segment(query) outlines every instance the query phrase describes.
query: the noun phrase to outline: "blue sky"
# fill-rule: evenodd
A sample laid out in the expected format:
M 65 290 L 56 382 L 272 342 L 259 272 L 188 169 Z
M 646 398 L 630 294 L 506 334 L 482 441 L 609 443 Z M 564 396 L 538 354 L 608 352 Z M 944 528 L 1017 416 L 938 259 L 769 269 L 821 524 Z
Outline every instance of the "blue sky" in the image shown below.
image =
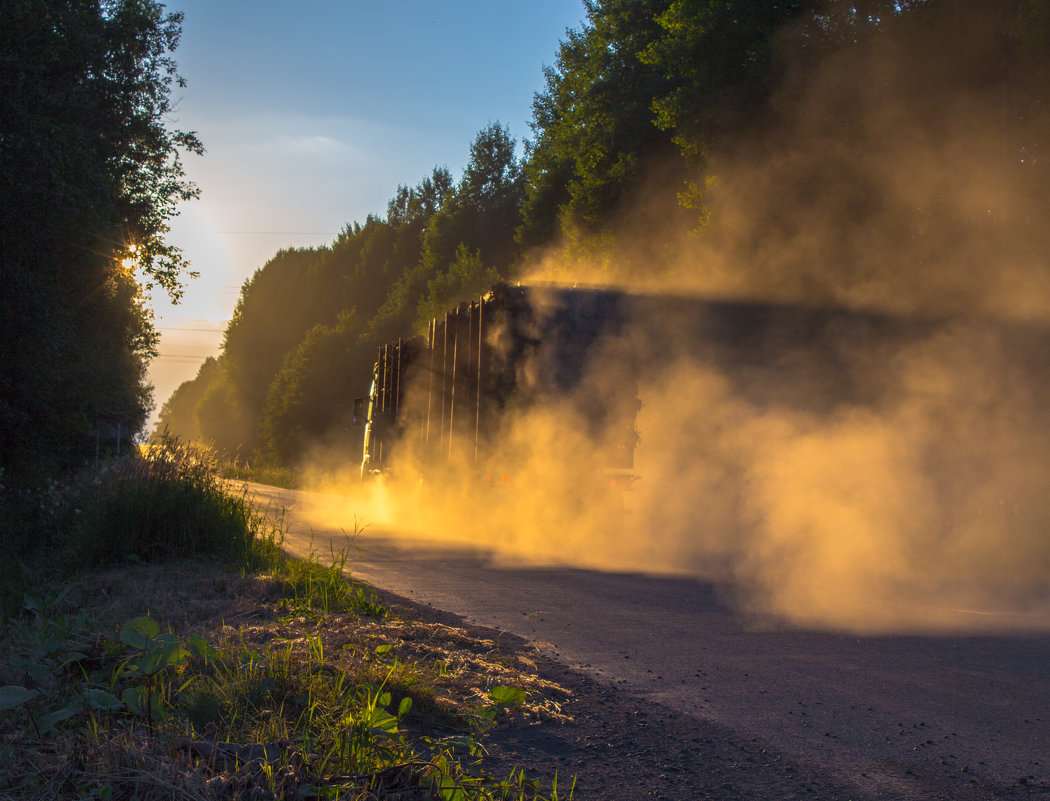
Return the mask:
M 453 2 L 326 0 L 247 2 L 240 0 L 171 0 L 166 8 L 185 13 L 182 42 L 174 55 L 188 87 L 176 90 L 177 106 L 170 125 L 199 133 L 207 150 L 206 156 L 186 158 L 187 175 L 201 188 L 202 198 L 184 205 L 172 225 L 170 241 L 180 247 L 202 277 L 190 282 L 181 305 L 173 307 L 158 293 L 154 298 L 162 352 L 151 368 L 158 408 L 180 382 L 192 378 L 204 357 L 214 354 L 243 282 L 281 247 L 327 244 L 346 224 L 383 213 L 398 184 L 414 185 L 436 166 L 445 166 L 458 176 L 476 132 L 495 121 L 505 124 L 519 143 L 530 135 L 531 97 L 543 86 L 542 66 L 552 64 L 566 28 L 578 28 L 585 16 L 582 0 L 458 0 Z

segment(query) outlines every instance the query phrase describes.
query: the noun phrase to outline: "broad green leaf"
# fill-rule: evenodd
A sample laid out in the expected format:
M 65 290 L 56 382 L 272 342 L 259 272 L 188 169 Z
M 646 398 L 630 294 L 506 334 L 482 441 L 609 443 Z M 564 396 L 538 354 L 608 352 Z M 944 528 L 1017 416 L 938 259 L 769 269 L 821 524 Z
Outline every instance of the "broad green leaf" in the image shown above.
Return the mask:
M 155 647 L 138 662 L 141 671 L 148 676 L 154 675 L 167 667 L 182 664 L 185 660 L 187 653 L 179 641 L 161 643 Z
M 123 702 L 129 711 L 138 716 L 143 718 L 147 717 L 147 693 L 145 687 L 127 688 L 121 695 Z M 150 713 L 154 722 L 161 721 L 167 716 L 162 696 L 157 692 L 149 694 L 150 706 Z
M 17 674 L 23 674 L 31 679 L 33 682 L 40 683 L 44 682 L 51 674 L 51 666 L 46 662 L 36 658 L 12 657 L 10 664 L 12 670 Z
M 124 705 L 121 700 L 111 693 L 101 689 L 95 688 L 88 688 L 83 693 L 84 700 L 91 709 L 101 712 L 114 712 L 124 710 Z
M 38 690 L 32 690 L 16 685 L 0 686 L 0 711 L 14 709 L 22 706 L 32 700 L 39 695 Z
M 168 709 L 162 697 L 158 692 L 151 695 L 152 703 L 152 719 L 154 723 L 160 722 L 166 719 L 168 715 Z
M 384 644 L 379 646 L 375 650 L 375 654 L 378 656 L 382 656 L 388 653 L 392 650 L 392 645 L 388 644 Z
M 71 705 L 59 710 L 53 712 L 40 719 L 39 724 L 42 733 L 47 733 L 53 731 L 59 723 L 74 716 L 79 710 L 76 706 Z
M 465 790 L 459 786 L 458 782 L 451 776 L 443 775 L 440 780 L 439 784 L 442 801 L 463 801 L 467 798 Z
M 218 651 L 210 646 L 204 638 L 200 634 L 195 634 L 186 639 L 186 645 L 190 653 L 194 656 L 207 660 L 213 659 L 218 655 Z
M 397 716 L 399 720 L 404 717 L 412 708 L 412 699 L 406 696 L 399 704 Z
M 489 691 L 488 696 L 492 703 L 496 705 L 509 708 L 519 706 L 525 702 L 525 691 L 519 688 L 502 685 L 496 687 Z
M 472 738 L 461 735 L 455 735 L 442 738 L 435 742 L 438 748 L 446 750 L 450 753 L 454 753 L 458 751 L 465 751 L 473 755 L 477 747 L 477 742 Z
M 151 618 L 145 617 L 139 617 L 125 623 L 120 632 L 120 640 L 128 645 L 136 648 L 145 649 L 150 647 L 153 639 L 159 632 L 159 624 Z
M 396 718 L 384 709 L 378 707 L 373 710 L 367 723 L 373 732 L 393 736 L 397 734 L 398 730 L 398 723 Z
M 144 701 L 144 688 L 127 688 L 122 694 L 121 698 L 126 708 L 135 715 L 145 716 L 144 708 L 140 707 L 140 699 Z

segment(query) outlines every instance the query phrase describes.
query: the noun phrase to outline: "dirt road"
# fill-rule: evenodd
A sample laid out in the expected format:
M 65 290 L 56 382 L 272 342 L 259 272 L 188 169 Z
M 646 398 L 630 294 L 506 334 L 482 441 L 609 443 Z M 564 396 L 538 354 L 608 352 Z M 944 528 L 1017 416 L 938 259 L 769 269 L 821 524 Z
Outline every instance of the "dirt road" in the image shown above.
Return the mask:
M 727 589 L 697 580 L 603 573 L 565 568 L 501 568 L 480 548 L 441 546 L 368 530 L 357 538 L 353 575 L 431 609 L 452 613 L 475 625 L 494 628 L 538 644 L 550 667 L 578 687 L 577 727 L 503 735 L 495 743 L 540 767 L 559 766 L 562 775 L 578 773 L 584 786 L 614 778 L 621 789 L 602 798 L 661 798 L 1050 799 L 1050 634 L 862 637 L 789 628 L 774 621 L 743 618 L 725 601 Z M 302 494 L 255 486 L 258 495 L 288 507 L 291 550 L 327 552 L 327 538 L 343 543 L 341 531 L 313 530 L 298 516 Z

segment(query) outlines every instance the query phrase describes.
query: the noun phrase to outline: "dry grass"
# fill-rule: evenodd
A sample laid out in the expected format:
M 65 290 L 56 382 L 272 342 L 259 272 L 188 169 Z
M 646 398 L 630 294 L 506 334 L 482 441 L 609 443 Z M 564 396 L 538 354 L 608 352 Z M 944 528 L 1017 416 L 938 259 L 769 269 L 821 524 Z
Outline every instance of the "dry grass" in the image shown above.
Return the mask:
M 410 619 L 362 619 L 350 614 L 332 614 L 319 621 L 304 617 L 275 619 L 280 613 L 280 606 L 272 603 L 258 606 L 248 614 L 244 625 L 226 625 L 221 631 L 225 636 L 239 638 L 251 646 L 263 647 L 276 641 L 291 649 L 294 658 L 308 659 L 311 651 L 310 639 L 319 637 L 333 667 L 367 681 L 376 681 L 377 665 L 373 657 L 377 646 L 388 645 L 404 671 L 427 687 L 435 708 L 448 717 L 461 721 L 487 697 L 488 690 L 498 685 L 511 685 L 527 690 L 527 701 L 514 714 L 524 720 L 570 720 L 561 707 L 570 694 L 568 690 L 538 676 L 535 664 L 526 653 L 503 647 L 498 641 L 479 637 L 462 628 Z
M 53 799 L 96 799 L 150 801 L 213 801 L 214 797 L 208 792 L 206 778 L 199 772 L 180 764 L 156 738 L 148 736 L 145 731 L 116 726 L 101 737 L 83 736 L 52 743 L 40 743 L 15 749 L 5 748 L 9 757 L 4 766 L 5 786 L 0 792 L 2 801 L 43 801 Z M 5 746 L 11 746 L 10 731 L 4 731 Z
M 292 663 L 306 663 L 354 682 L 385 683 L 395 696 L 412 696 L 414 707 L 403 728 L 410 738 L 463 733 L 479 722 L 476 713 L 493 687 L 507 684 L 527 690 L 527 703 L 500 719 L 500 725 L 545 719 L 568 720 L 563 708 L 570 692 L 538 676 L 528 652 L 460 627 L 418 619 L 404 613 L 371 620 L 352 613 L 323 614 L 290 607 L 282 594 L 282 582 L 272 577 L 242 577 L 214 563 L 196 561 L 173 564 L 144 564 L 93 574 L 78 582 L 68 596 L 68 609 L 89 620 L 96 634 L 85 650 L 99 655 L 126 620 L 147 614 L 181 638 L 199 632 L 216 648 L 280 653 Z M 43 742 L 21 721 L 0 713 L 0 758 L 4 764 L 0 801 L 59 799 L 199 799 L 220 797 L 269 798 L 261 770 L 210 771 L 186 757 L 186 739 L 162 728 L 151 736 L 142 725 L 116 724 L 72 731 Z M 367 776 L 333 778 L 359 781 L 360 794 L 339 797 L 382 798 L 431 797 L 418 780 L 429 768 L 410 761 Z M 0 683 L 16 682 L 6 641 L 0 665 Z M 290 770 L 286 754 L 280 767 L 287 773 L 286 789 L 305 789 L 305 779 Z M 273 782 L 275 764 L 266 768 L 270 788 L 280 789 Z M 380 659 L 376 655 L 377 646 L 391 646 Z M 219 730 L 218 742 L 230 736 Z

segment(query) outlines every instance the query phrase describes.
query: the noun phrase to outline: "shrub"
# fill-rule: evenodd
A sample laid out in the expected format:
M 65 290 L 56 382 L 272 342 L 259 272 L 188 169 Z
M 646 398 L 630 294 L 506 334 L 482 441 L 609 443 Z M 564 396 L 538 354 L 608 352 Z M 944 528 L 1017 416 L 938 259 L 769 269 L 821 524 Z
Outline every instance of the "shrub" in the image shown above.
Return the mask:
M 245 491 L 233 493 L 219 477 L 209 452 L 166 435 L 138 455 L 115 463 L 104 470 L 75 483 L 61 504 L 57 519 L 58 561 L 66 570 L 134 561 L 160 561 L 173 558 L 211 557 L 246 565 L 258 559 L 257 549 L 280 538 L 280 528 L 257 511 Z

